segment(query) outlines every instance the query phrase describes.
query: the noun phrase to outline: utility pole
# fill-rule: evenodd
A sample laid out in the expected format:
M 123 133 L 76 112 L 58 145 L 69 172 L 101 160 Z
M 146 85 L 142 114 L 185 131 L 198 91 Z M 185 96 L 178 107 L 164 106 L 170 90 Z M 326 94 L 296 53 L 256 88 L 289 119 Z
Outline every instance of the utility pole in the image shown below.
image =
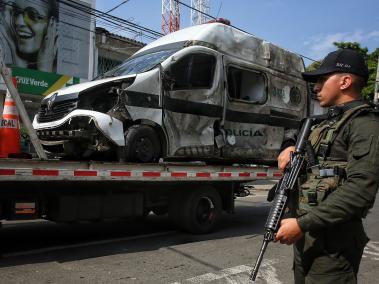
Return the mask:
M 46 153 L 45 153 L 37 135 L 33 127 L 28 115 L 17 90 L 13 84 L 11 77 L 11 73 L 9 68 L 7 68 L 2 58 L 3 58 L 2 53 L 3 52 L 0 48 L 0 75 L 3 79 L 6 86 L 15 103 L 20 115 L 22 121 L 24 125 L 27 130 L 29 137 L 33 145 L 36 152 L 40 159 L 47 159 Z
M 180 28 L 180 13 L 179 4 L 178 0 L 162 0 L 162 31 L 165 35 L 179 30 Z
M 210 0 L 191 0 L 191 7 L 194 9 L 191 9 L 191 25 L 197 25 L 205 23 L 208 20 L 205 14 L 209 14 L 210 10 Z

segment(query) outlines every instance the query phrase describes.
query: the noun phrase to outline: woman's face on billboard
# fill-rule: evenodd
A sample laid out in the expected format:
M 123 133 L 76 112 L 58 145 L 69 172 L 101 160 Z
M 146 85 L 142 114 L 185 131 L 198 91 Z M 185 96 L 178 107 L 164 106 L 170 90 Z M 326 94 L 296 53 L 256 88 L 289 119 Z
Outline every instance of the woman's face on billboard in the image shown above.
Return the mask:
M 14 4 L 12 16 L 12 21 L 16 37 L 16 43 L 18 51 L 26 55 L 36 53 L 40 49 L 46 33 L 47 26 L 49 22 L 49 8 L 46 2 L 39 0 L 14 0 Z

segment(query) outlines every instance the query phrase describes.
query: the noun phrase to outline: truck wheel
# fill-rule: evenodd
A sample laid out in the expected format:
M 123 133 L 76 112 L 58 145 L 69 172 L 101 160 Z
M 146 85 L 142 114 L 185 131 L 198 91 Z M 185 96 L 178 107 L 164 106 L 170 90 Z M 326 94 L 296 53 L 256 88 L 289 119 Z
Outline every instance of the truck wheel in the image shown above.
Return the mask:
M 134 125 L 127 129 L 125 136 L 125 144 L 126 142 L 124 153 L 125 157 L 125 161 L 130 162 L 153 163 L 158 161 L 160 157 L 161 153 L 161 144 L 158 136 L 155 130 L 151 126 L 145 125 Z
M 221 214 L 222 204 L 221 199 L 217 191 L 213 189 L 201 189 L 193 191 L 189 191 L 183 200 L 180 217 L 181 223 L 184 229 L 192 233 L 198 234 L 202 234 L 209 233 L 213 231 Z
M 153 208 L 152 211 L 154 214 L 159 216 L 164 215 L 168 213 L 168 208 L 166 207 L 155 207 L 157 208 Z

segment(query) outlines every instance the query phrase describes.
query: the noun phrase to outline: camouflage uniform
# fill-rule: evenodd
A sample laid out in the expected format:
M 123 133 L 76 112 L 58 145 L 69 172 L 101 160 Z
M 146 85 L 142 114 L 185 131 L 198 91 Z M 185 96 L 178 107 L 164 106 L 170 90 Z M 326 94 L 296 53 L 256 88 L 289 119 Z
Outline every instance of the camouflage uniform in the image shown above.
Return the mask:
M 312 131 L 310 139 L 316 154 L 319 158 L 320 167 L 310 173 L 300 182 L 297 211 L 298 224 L 304 233 L 303 238 L 294 245 L 294 261 L 295 283 L 356 283 L 358 270 L 364 247 L 369 240 L 361 223 L 374 203 L 379 183 L 379 116 L 373 108 L 365 105 L 360 101 L 353 101 L 345 105 L 340 114 L 330 118 L 316 126 Z

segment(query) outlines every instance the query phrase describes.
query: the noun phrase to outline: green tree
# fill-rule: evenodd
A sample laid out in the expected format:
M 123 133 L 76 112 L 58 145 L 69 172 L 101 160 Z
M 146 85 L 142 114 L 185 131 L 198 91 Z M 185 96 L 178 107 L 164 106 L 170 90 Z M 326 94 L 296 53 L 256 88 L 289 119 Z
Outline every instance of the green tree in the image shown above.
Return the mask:
M 376 48 L 373 52 L 369 53 L 367 47 L 361 47 L 360 43 L 354 42 L 334 42 L 334 45 L 339 48 L 349 48 L 354 49 L 358 51 L 364 56 L 368 66 L 369 72 L 369 76 L 368 80 L 367 85 L 362 91 L 362 94 L 364 98 L 369 100 L 373 100 L 374 96 L 375 89 L 376 73 L 378 61 L 379 52 L 379 48 Z
M 311 71 L 315 70 L 321 65 L 321 61 L 315 61 L 313 62 L 309 65 L 306 67 L 306 71 Z
M 338 48 L 347 48 L 354 49 L 360 52 L 364 57 L 367 63 L 369 71 L 369 76 L 368 81 L 366 87 L 362 91 L 362 95 L 365 99 L 372 100 L 374 97 L 375 86 L 377 67 L 378 64 L 379 48 L 376 48 L 373 52 L 369 53 L 367 47 L 361 47 L 360 43 L 356 42 L 334 42 L 334 45 Z M 316 69 L 321 63 L 317 61 L 309 65 L 306 69 L 308 71 Z
M 333 43 L 337 48 L 346 49 L 354 49 L 361 53 L 361 55 L 362 55 L 366 58 L 368 54 L 368 48 L 364 47 L 366 48 L 361 47 L 360 43 L 356 42 L 335 42 Z

